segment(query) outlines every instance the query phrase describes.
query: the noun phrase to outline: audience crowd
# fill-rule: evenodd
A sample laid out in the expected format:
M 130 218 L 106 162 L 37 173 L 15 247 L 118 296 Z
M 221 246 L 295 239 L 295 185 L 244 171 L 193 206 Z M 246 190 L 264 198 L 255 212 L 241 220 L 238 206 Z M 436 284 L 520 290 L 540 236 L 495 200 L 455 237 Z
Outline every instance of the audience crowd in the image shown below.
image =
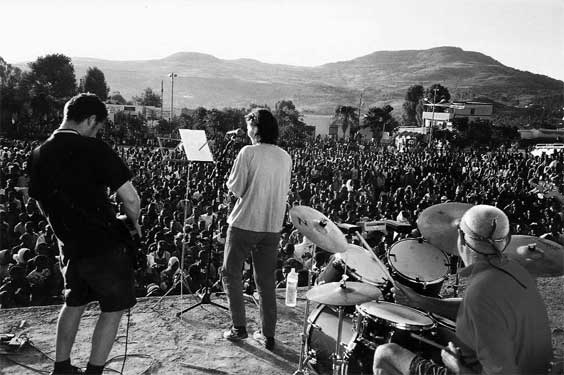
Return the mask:
M 288 206 L 303 205 L 313 207 L 337 223 L 355 223 L 387 219 L 410 223 L 414 228 L 418 215 L 427 207 L 447 201 L 494 205 L 504 210 L 511 220 L 512 233 L 538 236 L 549 233 L 561 239 L 564 218 L 558 201 L 544 198 L 532 191 L 534 184 L 543 181 L 553 182 L 562 192 L 564 153 L 534 157 L 524 150 L 495 150 L 455 149 L 447 145 L 440 148 L 416 148 L 403 152 L 371 142 L 337 140 L 318 137 L 300 145 L 282 144 L 292 157 L 294 164 Z M 244 143 L 236 143 L 223 153 L 224 143 L 220 142 L 215 153 L 217 163 L 188 162 L 182 149 L 151 146 L 127 145 L 108 138 L 135 175 L 133 182 L 140 195 L 142 204 L 141 225 L 143 233 L 135 276 L 138 296 L 158 296 L 167 293 L 195 293 L 207 287 L 214 291 L 222 291 L 219 274 L 227 228 L 226 220 L 234 201 L 224 185 L 235 156 Z M 27 196 L 28 177 L 27 170 L 28 156 L 39 141 L 0 139 L 0 307 L 5 308 L 48 304 L 61 302 L 63 285 L 58 263 L 57 242 L 50 227 L 32 199 Z M 278 286 L 285 286 L 285 275 L 293 268 L 300 270 L 312 263 L 315 268 L 327 261 L 328 254 L 319 251 L 314 260 L 304 251 L 308 246 L 307 240 L 294 229 L 287 214 L 280 245 L 277 275 Z M 368 243 L 382 253 L 397 239 L 393 233 L 371 232 L 367 234 Z M 244 271 L 246 293 L 253 294 L 252 263 L 249 258 Z M 114 198 L 117 213 L 124 210 Z

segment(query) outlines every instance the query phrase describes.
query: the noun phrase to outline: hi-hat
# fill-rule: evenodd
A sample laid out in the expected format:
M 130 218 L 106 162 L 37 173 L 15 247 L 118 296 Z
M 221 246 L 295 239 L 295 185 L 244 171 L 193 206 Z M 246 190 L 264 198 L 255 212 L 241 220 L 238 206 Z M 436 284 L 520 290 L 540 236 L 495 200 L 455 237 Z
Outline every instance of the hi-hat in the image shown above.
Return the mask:
M 422 211 L 416 222 L 421 235 L 431 244 L 443 251 L 452 255 L 458 255 L 457 244 L 458 233 L 457 228 L 464 213 L 474 205 L 470 204 L 457 202 L 448 202 L 431 206 Z
M 513 235 L 509 244 L 503 253 L 508 257 L 518 262 L 534 276 L 539 277 L 555 277 L 564 275 L 564 246 L 549 240 L 532 236 L 524 235 Z
M 348 244 L 344 235 L 337 225 L 324 215 L 318 211 L 308 206 L 295 206 L 290 209 L 289 215 L 293 224 L 298 230 L 302 234 L 323 250 L 333 253 L 346 252 Z
M 329 283 L 323 284 L 314 287 L 305 294 L 308 300 L 328 305 L 343 306 L 352 306 L 380 298 L 382 295 L 381 291 L 375 286 L 369 284 L 358 282 L 348 282 L 344 283 L 340 282 L 333 282 Z

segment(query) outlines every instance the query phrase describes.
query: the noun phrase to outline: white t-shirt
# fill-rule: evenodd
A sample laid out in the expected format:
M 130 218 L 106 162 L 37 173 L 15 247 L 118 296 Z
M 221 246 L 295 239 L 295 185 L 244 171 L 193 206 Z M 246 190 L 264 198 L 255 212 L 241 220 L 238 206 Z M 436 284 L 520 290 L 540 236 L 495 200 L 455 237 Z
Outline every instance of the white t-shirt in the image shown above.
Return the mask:
M 282 228 L 290 182 L 292 163 L 291 157 L 286 151 L 275 145 L 263 143 L 245 146 L 241 149 L 234 162 L 230 175 L 226 184 L 228 188 L 238 199 L 227 221 L 232 226 L 240 229 L 258 232 L 264 232 L 279 233 Z

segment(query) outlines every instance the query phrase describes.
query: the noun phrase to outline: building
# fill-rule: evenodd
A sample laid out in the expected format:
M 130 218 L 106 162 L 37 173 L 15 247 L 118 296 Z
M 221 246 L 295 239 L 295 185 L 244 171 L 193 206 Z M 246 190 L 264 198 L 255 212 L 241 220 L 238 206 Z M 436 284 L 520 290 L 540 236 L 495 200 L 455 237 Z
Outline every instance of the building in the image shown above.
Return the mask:
M 432 124 L 435 127 L 451 129 L 454 119 L 467 118 L 469 124 L 479 120 L 484 121 L 491 121 L 493 112 L 493 103 L 473 102 L 455 101 L 450 103 L 424 104 L 424 108 L 422 116 L 423 122 L 423 128 L 429 129 Z
M 158 120 L 162 118 L 167 119 L 170 117 L 170 109 L 162 109 L 162 111 L 160 107 L 151 106 L 133 105 L 127 105 L 114 104 L 106 103 L 106 107 L 108 111 L 108 117 L 110 121 L 115 121 L 115 115 L 121 112 L 132 117 L 142 117 L 148 120 Z M 178 108 L 174 108 L 174 116 L 176 117 L 180 116 L 184 109 Z

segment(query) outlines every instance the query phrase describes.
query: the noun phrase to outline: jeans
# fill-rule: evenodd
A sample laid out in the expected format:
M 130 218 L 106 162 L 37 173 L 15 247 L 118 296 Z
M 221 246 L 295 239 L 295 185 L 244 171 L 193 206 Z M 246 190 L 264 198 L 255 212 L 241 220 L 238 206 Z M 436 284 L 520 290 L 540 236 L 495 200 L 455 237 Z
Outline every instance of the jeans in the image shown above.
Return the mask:
M 277 315 L 275 288 L 275 271 L 278 245 L 281 233 L 261 232 L 249 231 L 230 226 L 227 232 L 224 253 L 224 258 L 221 272 L 224 289 L 226 293 L 234 326 L 246 326 L 245 308 L 243 294 L 242 271 L 245 260 L 251 252 L 254 270 L 254 279 L 260 299 L 259 303 L 262 334 L 268 337 L 274 337 Z

